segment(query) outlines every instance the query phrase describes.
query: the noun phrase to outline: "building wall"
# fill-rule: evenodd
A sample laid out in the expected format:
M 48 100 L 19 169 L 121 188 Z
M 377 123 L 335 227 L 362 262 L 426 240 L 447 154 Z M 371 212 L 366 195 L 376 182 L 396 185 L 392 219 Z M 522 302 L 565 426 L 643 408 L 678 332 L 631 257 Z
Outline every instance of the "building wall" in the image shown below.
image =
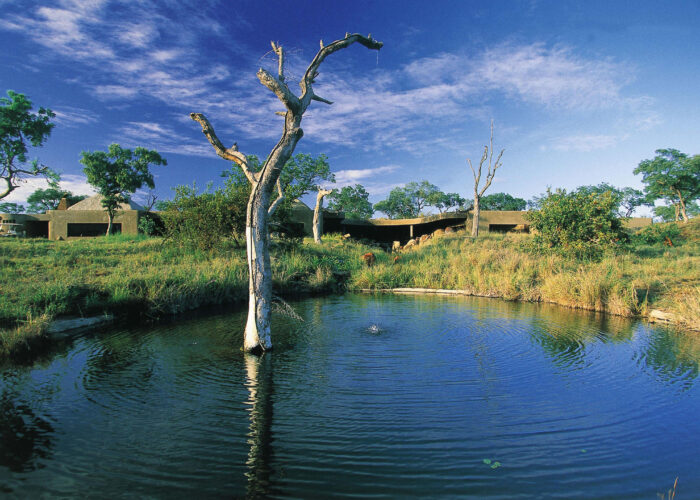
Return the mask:
M 25 225 L 17 232 L 26 231 L 28 223 L 41 221 L 48 222 L 48 239 L 53 240 L 64 239 L 68 238 L 68 224 L 72 223 L 87 224 L 108 224 L 108 219 L 106 211 L 86 211 L 52 210 L 42 214 L 0 214 L 0 217 L 4 220 L 13 220 L 18 224 Z M 112 222 L 121 224 L 121 234 L 138 235 L 138 219 L 142 212 L 134 210 L 119 211 Z

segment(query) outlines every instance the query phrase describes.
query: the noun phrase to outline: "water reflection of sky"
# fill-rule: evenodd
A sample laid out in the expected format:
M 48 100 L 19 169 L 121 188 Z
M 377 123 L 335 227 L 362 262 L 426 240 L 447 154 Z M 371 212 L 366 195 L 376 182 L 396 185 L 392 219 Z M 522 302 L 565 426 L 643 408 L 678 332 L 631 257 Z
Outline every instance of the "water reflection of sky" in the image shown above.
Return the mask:
M 239 348 L 244 316 L 219 314 L 147 328 L 133 328 L 87 333 L 32 366 L 4 366 L 0 388 L 0 491 L 21 496 L 86 494 L 101 490 L 127 495 L 305 496 L 322 492 L 367 495 L 379 492 L 391 496 L 485 496 L 505 499 L 517 493 L 542 497 L 568 492 L 569 497 L 650 497 L 670 486 L 677 475 L 681 487 L 700 489 L 700 462 L 692 445 L 700 430 L 697 379 L 700 341 L 672 330 L 652 328 L 635 321 L 548 306 L 459 297 L 369 296 L 348 295 L 295 302 L 303 323 L 281 316 L 274 319 L 276 350 L 260 358 L 244 355 Z M 493 470 L 484 460 L 502 464 Z

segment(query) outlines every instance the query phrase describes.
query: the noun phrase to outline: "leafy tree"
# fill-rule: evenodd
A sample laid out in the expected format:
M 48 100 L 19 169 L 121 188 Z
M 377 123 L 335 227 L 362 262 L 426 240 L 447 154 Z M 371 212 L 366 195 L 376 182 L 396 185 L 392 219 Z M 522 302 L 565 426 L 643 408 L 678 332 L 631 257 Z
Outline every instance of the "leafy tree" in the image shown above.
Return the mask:
M 663 199 L 673 205 L 678 205 L 678 214 L 683 217 L 684 222 L 688 222 L 687 205 L 700 197 L 700 155 L 690 156 L 675 149 L 658 149 L 653 160 L 643 160 L 634 171 L 635 174 L 642 174 L 642 181 L 645 185 L 645 192 L 647 196 L 647 201 L 652 202 L 656 200 Z
M 391 219 L 413 218 L 417 216 L 419 212 L 405 188 L 398 187 L 391 190 L 387 198 L 375 204 L 373 209 L 384 213 Z
M 49 136 L 54 126 L 50 121 L 56 115 L 49 109 L 40 107 L 37 113 L 31 113 L 32 103 L 25 95 L 8 90 L 7 94 L 9 98 L 0 97 L 0 179 L 5 182 L 6 188 L 0 192 L 0 199 L 4 198 L 19 187 L 19 183 L 27 176 L 44 176 L 54 183 L 58 181 L 58 174 L 35 159 L 30 162 L 27 161 L 28 145 L 39 148 Z
M 22 213 L 26 210 L 24 206 L 16 203 L 10 202 L 0 202 L 0 213 L 17 214 Z
M 374 209 L 383 212 L 391 219 L 400 218 L 410 218 L 419 216 L 427 206 L 431 206 L 436 202 L 445 199 L 441 196 L 445 196 L 438 187 L 430 183 L 426 180 L 419 182 L 411 182 L 402 187 L 394 188 L 389 194 L 388 198 L 375 204 Z
M 107 236 L 111 233 L 113 219 L 117 210 L 122 203 L 129 203 L 130 195 L 145 184 L 150 188 L 154 188 L 153 177 L 149 170 L 149 165 L 167 165 L 167 161 L 160 156 L 156 151 L 138 147 L 134 151 L 124 148 L 117 144 L 110 144 L 108 151 L 82 152 L 80 161 L 84 166 L 83 171 L 86 175 L 89 183 L 96 188 L 102 197 L 102 205 L 108 213 L 108 221 Z
M 665 222 L 678 221 L 680 220 L 680 207 L 677 203 L 676 205 L 667 205 L 654 207 L 654 214 Z M 695 201 L 686 204 L 686 212 L 689 217 L 695 217 L 700 215 L 700 205 Z
M 481 206 L 484 210 L 501 211 L 521 211 L 526 209 L 527 201 L 521 198 L 516 198 L 509 194 L 505 193 L 496 193 L 481 197 Z
M 54 187 L 50 187 L 46 189 L 37 189 L 26 199 L 29 204 L 28 211 L 30 213 L 37 213 L 44 212 L 48 210 L 55 210 L 64 196 L 71 205 L 76 203 L 86 198 L 84 195 L 75 195 L 68 191 Z
M 610 191 L 599 193 L 587 193 L 576 191 L 568 193 L 560 188 L 553 192 L 548 189 L 547 193 L 539 199 L 539 209 L 529 211 L 524 215 L 535 231 L 534 242 L 538 247 L 560 249 L 580 256 L 597 254 L 601 249 L 627 239 L 616 212 L 618 200 Z
M 437 208 L 440 213 L 446 212 L 453 208 L 459 209 L 464 208 L 468 201 L 460 196 L 458 193 L 444 193 L 441 191 L 437 191 L 429 196 L 428 200 L 428 204 Z
M 613 186 L 608 183 L 604 182 L 597 185 L 588 185 L 578 187 L 576 191 L 583 194 L 600 194 L 605 192 L 609 192 L 614 196 L 618 203 L 616 210 L 621 217 L 630 217 L 636 208 L 642 206 L 649 206 L 654 204 L 648 201 L 646 196 L 640 190 L 629 187 L 620 189 Z
M 363 220 L 371 218 L 373 214 L 373 210 L 372 205 L 369 201 L 369 194 L 361 184 L 356 184 L 354 187 L 350 186 L 346 186 L 339 190 L 334 189 L 332 193 L 328 195 L 329 201 L 328 207 L 330 210 L 341 211 L 345 212 L 345 218 L 350 219 Z

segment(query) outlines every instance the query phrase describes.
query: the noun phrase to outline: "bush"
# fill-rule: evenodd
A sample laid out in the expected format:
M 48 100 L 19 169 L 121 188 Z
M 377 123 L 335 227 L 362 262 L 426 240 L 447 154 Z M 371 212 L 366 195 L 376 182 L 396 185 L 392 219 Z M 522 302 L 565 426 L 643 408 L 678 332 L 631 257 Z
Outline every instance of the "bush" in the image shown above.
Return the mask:
M 536 233 L 533 242 L 538 249 L 553 249 L 579 257 L 596 257 L 605 249 L 626 241 L 628 237 L 622 228 L 622 223 L 616 213 L 618 201 L 611 192 L 595 193 L 574 192 L 568 193 L 560 188 L 553 192 L 549 190 L 539 201 L 539 209 L 529 211 L 525 216 Z
M 160 217 L 156 214 L 151 212 L 147 212 L 140 217 L 138 223 L 138 229 L 139 233 L 149 236 L 160 236 L 164 234 L 164 226 Z
M 649 245 L 667 243 L 667 240 L 675 245 L 679 243 L 681 231 L 676 223 L 669 223 L 665 224 L 653 224 L 645 228 L 632 236 L 632 242 L 639 244 L 651 244 Z
M 247 195 L 244 190 L 228 184 L 226 188 L 213 191 L 208 190 L 198 195 L 196 186 L 176 186 L 174 199 L 168 203 L 161 215 L 164 225 L 165 237 L 178 245 L 203 250 L 209 250 L 219 247 L 224 240 L 232 239 L 238 247 L 244 241 Z

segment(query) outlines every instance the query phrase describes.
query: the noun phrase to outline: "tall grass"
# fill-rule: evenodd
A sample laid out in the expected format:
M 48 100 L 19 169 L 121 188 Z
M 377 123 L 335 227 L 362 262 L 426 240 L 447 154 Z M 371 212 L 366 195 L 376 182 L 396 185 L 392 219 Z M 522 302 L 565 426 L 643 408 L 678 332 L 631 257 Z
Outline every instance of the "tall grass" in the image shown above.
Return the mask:
M 432 239 L 415 249 L 396 256 L 358 242 L 346 241 L 338 236 L 325 236 L 322 245 L 308 239 L 298 246 L 280 241 L 272 244 L 273 292 L 278 295 L 339 291 L 348 289 L 381 289 L 407 287 L 462 290 L 470 294 L 500 297 L 510 300 L 539 301 L 626 316 L 644 315 L 656 307 L 674 313 L 680 323 L 700 330 L 700 221 L 681 228 L 686 242 L 679 246 L 641 245 L 595 260 L 581 260 L 558 254 L 541 255 L 527 250 L 528 235 L 484 235 L 474 241 L 463 232 Z M 214 252 L 190 250 L 167 244 L 158 238 L 115 236 L 56 242 L 37 239 L 0 240 L 0 355 L 22 346 L 27 338 L 40 337 L 45 324 L 58 315 L 130 314 L 153 318 L 202 306 L 247 301 L 247 271 L 245 250 L 226 244 Z M 366 267 L 360 257 L 370 250 L 376 255 L 376 264 Z
M 245 251 L 232 244 L 214 252 L 193 251 L 166 244 L 159 238 L 112 236 L 103 238 L 60 241 L 56 242 L 36 239 L 0 240 L 0 353 L 10 351 L 20 344 L 14 340 L 41 333 L 40 325 L 59 315 L 84 316 L 105 313 L 139 315 L 152 318 L 204 306 L 247 300 L 247 269 Z M 273 269 L 273 292 L 278 295 L 309 292 L 336 291 L 344 288 L 346 279 L 360 264 L 360 256 L 370 248 L 363 245 L 327 238 L 323 246 L 308 242 L 302 245 L 273 244 L 271 260 Z
M 640 246 L 592 260 L 575 259 L 559 254 L 535 254 L 526 250 L 527 235 L 505 235 L 489 234 L 475 240 L 465 237 L 464 232 L 431 240 L 429 244 L 402 254 L 395 265 L 390 259 L 378 258 L 376 267 L 360 270 L 352 276 L 351 287 L 362 289 L 375 289 L 407 287 L 463 290 L 471 294 L 501 297 L 510 300 L 550 302 L 576 308 L 606 312 L 624 316 L 646 314 L 650 308 L 661 308 L 677 314 L 683 324 L 700 328 L 700 250 L 697 243 L 690 241 L 680 247 Z

